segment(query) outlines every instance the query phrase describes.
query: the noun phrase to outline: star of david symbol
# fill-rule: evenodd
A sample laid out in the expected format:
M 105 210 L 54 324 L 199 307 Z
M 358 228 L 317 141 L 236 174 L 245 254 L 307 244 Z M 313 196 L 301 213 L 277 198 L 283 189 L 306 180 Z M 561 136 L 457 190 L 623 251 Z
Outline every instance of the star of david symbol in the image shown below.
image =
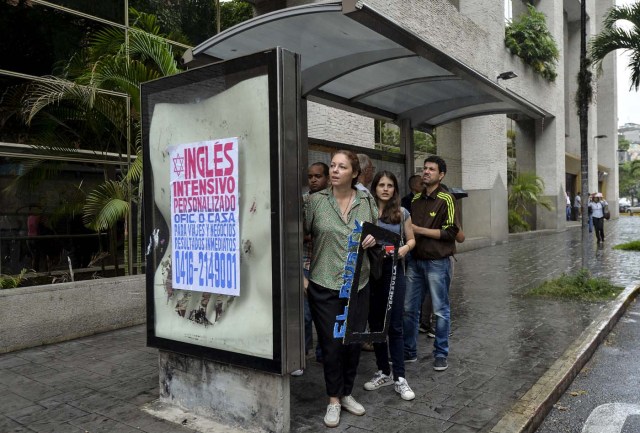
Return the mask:
M 176 156 L 173 160 L 174 167 L 173 170 L 177 175 L 177 176 L 181 176 L 184 170 L 184 157 L 180 156 Z

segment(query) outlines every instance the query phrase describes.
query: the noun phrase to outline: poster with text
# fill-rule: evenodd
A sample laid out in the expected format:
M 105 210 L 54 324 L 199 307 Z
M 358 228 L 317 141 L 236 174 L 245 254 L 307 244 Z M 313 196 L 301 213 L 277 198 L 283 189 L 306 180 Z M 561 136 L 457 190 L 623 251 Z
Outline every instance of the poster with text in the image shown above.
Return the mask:
M 238 139 L 234 137 L 179 145 L 170 148 L 171 235 L 173 248 L 172 288 L 236 296 L 240 295 L 240 256 L 239 252 L 240 240 L 238 198 Z

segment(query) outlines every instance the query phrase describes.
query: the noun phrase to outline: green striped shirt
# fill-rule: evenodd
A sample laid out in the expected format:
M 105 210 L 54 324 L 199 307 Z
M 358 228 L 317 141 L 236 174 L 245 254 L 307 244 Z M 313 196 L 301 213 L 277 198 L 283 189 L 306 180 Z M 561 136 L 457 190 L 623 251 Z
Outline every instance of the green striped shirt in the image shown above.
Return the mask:
M 376 223 L 378 216 L 378 210 L 374 200 L 369 194 L 363 191 L 357 190 L 348 214 L 348 222 L 345 223 L 341 216 L 341 212 L 332 192 L 333 188 L 329 187 L 310 196 L 305 205 L 304 214 L 305 218 L 305 234 L 312 234 L 313 250 L 310 271 L 310 280 L 319 285 L 334 290 L 340 290 L 344 280 L 343 275 L 348 253 L 348 239 L 356 225 L 354 221 Z M 370 269 L 368 257 L 365 253 L 362 262 L 358 290 L 362 289 L 368 282 Z

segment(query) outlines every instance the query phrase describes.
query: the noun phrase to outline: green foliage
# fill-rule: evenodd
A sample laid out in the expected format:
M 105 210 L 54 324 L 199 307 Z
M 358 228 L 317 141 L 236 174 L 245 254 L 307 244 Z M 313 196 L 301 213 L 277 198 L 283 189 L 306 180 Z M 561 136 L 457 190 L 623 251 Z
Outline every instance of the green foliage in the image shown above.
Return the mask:
M 640 160 L 634 160 L 632 161 L 627 161 L 619 166 L 619 190 L 620 196 L 636 197 L 640 189 Z
M 132 21 L 151 33 L 133 27 L 126 42 L 121 31 L 110 28 L 99 30 L 87 36 L 88 46 L 76 53 L 62 68 L 62 77 L 50 77 L 50 81 L 31 84 L 24 92 L 20 105 L 21 115 L 26 123 L 46 126 L 39 133 L 41 150 L 59 156 L 74 153 L 81 149 L 117 152 L 123 155 L 136 150 L 136 159 L 120 166 L 120 176 L 116 179 L 110 179 L 85 195 L 79 186 L 78 203 L 64 203 L 64 209 L 75 211 L 83 209 L 83 220 L 87 226 L 97 231 L 114 228 L 119 222 L 124 221 L 126 235 L 131 203 L 141 203 L 142 185 L 142 163 L 140 117 L 140 83 L 180 72 L 174 51 L 154 17 L 131 10 Z M 50 162 L 34 161 L 30 168 L 18 177 L 18 182 L 24 179 L 43 181 L 55 174 L 56 166 Z M 104 90 L 121 93 L 127 97 L 109 95 Z M 141 206 L 138 206 L 137 223 L 141 225 Z M 138 262 L 141 262 L 139 239 L 138 244 Z M 135 137 L 135 144 L 128 141 L 129 136 Z M 128 240 L 125 236 L 125 251 L 128 251 Z
M 618 138 L 618 149 L 621 150 L 628 151 L 631 143 L 630 142 L 628 139 L 626 139 L 624 135 L 620 135 L 619 133 Z
M 554 209 L 551 204 L 547 199 L 543 197 L 544 187 L 544 183 L 542 179 L 533 172 L 523 172 L 517 174 L 509 188 L 508 198 L 509 218 L 509 228 L 510 232 L 522 231 L 528 229 L 528 225 L 525 220 L 527 216 L 531 215 L 529 208 L 533 206 L 541 206 L 548 210 Z
M 216 10 L 214 0 L 167 1 L 163 0 L 130 0 L 130 5 L 140 10 L 144 10 L 158 17 L 158 23 L 164 31 L 170 30 L 170 35 L 177 33 L 184 34 L 186 38 L 194 44 L 199 44 L 216 34 Z M 220 3 L 220 26 L 222 31 L 253 17 L 253 10 L 250 3 L 243 0 L 232 0 Z M 169 37 L 172 40 L 179 40 Z
M 19 274 L 14 276 L 4 274 L 0 275 L 0 289 L 9 289 L 19 287 L 23 280 L 25 280 L 25 274 L 27 273 L 27 269 L 23 268 Z
M 635 88 L 636 92 L 640 86 L 640 1 L 626 6 L 616 6 L 609 9 L 604 17 L 601 32 L 594 37 L 590 42 L 590 55 L 600 70 L 601 68 L 603 59 L 610 53 L 619 49 L 626 50 L 629 52 L 629 62 L 627 66 L 631 73 L 630 80 L 630 90 Z M 622 26 L 616 24 L 621 21 L 626 21 L 633 25 L 628 29 Z
M 530 226 L 519 213 L 514 210 L 510 209 L 508 211 L 508 222 L 509 232 L 514 233 L 530 231 Z
M 505 45 L 510 49 L 511 53 L 523 59 L 524 62 L 532 67 L 534 71 L 550 82 L 554 81 L 557 75 L 556 68 L 556 64 L 559 58 L 559 52 L 556 43 L 547 27 L 545 15 L 537 11 L 532 5 L 528 5 L 528 13 L 522 14 L 508 25 L 505 30 Z
M 376 120 L 374 124 L 375 130 L 375 148 L 381 150 L 393 153 L 400 153 L 400 132 L 399 128 L 392 124 L 388 124 L 381 120 Z M 423 153 L 436 154 L 437 146 L 435 132 L 430 134 L 420 131 L 414 130 L 414 151 Z
M 609 281 L 603 278 L 596 278 L 592 277 L 587 269 L 582 269 L 574 275 L 569 275 L 565 274 L 555 279 L 545 282 L 539 286 L 529 291 L 528 296 L 551 297 L 592 301 L 607 300 L 615 298 L 624 288 L 615 286 Z
M 627 251 L 640 251 L 640 240 L 635 240 L 637 241 L 632 241 L 614 246 L 613 249 L 615 249 Z
M 414 151 L 431 154 L 437 154 L 437 146 L 435 130 L 430 134 L 420 131 L 414 131 Z

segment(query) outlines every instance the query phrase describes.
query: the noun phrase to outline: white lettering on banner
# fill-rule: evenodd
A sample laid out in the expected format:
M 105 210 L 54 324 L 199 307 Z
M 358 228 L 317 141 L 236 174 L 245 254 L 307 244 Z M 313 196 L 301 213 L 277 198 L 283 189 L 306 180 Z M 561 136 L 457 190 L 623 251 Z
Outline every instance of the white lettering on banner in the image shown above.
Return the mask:
M 172 275 L 174 288 L 208 292 L 238 296 L 240 284 L 239 279 L 239 253 L 238 164 L 238 138 L 225 139 L 178 145 L 170 149 L 171 164 L 171 211 L 173 259 L 173 270 Z

